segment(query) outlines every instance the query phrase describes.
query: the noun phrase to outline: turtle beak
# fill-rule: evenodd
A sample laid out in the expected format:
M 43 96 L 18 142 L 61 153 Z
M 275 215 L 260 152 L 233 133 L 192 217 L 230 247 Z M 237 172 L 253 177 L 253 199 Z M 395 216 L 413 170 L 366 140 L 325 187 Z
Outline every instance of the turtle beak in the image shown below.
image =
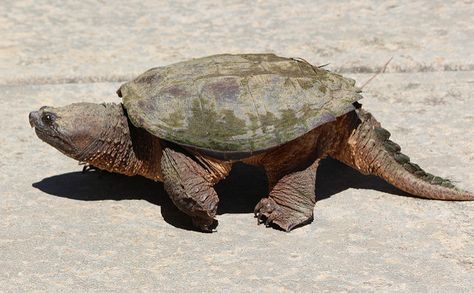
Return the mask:
M 31 127 L 34 128 L 37 124 L 40 118 L 40 112 L 38 111 L 33 111 L 29 113 L 29 122 Z
M 44 109 L 48 108 L 48 106 L 43 106 L 37 111 L 33 111 L 29 113 L 29 121 L 30 125 L 33 129 L 35 127 L 37 128 L 42 125 L 41 116 L 43 112 Z

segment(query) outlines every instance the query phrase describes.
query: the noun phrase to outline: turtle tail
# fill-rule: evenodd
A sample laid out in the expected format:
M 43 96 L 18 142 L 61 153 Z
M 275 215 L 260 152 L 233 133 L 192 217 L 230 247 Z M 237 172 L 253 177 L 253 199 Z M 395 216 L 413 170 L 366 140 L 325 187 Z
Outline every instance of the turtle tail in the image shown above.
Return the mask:
M 367 175 L 377 175 L 396 187 L 415 196 L 430 199 L 463 201 L 474 200 L 474 193 L 461 190 L 455 187 L 451 181 L 428 173 L 421 169 L 417 164 L 410 162 L 410 158 L 400 152 L 400 146 L 389 139 L 390 134 L 386 129 L 382 128 L 379 122 L 369 113 L 359 108 L 353 112 L 345 122 L 343 127 L 348 130 L 346 138 L 331 156 L 358 170 Z

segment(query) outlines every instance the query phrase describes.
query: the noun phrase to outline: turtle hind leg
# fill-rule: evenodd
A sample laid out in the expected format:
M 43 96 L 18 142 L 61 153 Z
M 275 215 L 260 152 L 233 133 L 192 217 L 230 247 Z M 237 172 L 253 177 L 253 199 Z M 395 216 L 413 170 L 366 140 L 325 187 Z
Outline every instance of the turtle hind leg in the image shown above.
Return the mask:
M 167 148 L 163 150 L 163 155 L 161 161 L 161 166 L 163 177 L 164 187 L 174 204 L 182 211 L 191 217 L 195 227 L 205 232 L 210 232 L 218 225 L 217 220 L 214 219 L 216 214 L 218 202 L 218 196 L 213 187 L 215 182 L 209 172 L 202 165 L 183 153 Z
M 275 185 L 267 197 L 262 199 L 256 206 L 254 211 L 255 215 L 258 219 L 259 223 L 265 222 L 266 226 L 273 224 L 288 232 L 297 227 L 310 222 L 313 220 L 313 211 L 315 203 L 315 188 L 316 172 L 319 162 L 319 158 L 314 163 L 304 170 L 290 173 L 282 177 Z

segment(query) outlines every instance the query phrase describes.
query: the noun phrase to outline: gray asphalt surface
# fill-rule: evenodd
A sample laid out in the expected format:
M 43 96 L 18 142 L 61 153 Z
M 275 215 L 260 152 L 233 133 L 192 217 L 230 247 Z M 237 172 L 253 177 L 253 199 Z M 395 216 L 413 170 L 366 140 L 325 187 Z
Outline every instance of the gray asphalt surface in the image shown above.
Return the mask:
M 463 189 L 474 190 L 474 5 L 473 1 L 313 1 L 193 1 L 1 1 L 0 12 L 0 100 L 1 104 L 0 143 L 0 292 L 37 291 L 49 292 L 64 291 L 193 291 L 334 292 L 357 291 L 474 292 L 474 203 L 432 201 L 412 198 L 377 178 L 364 176 L 333 160 L 326 160 L 318 171 L 315 219 L 311 224 L 287 233 L 257 225 L 252 212 L 254 206 L 265 193 L 265 178 L 260 170 L 239 165 L 218 188 L 221 198 L 218 233 L 206 234 L 191 231 L 189 221 L 169 201 L 161 184 L 140 178 L 96 173 L 81 174 L 81 167 L 38 139 L 28 124 L 27 113 L 44 105 L 63 105 L 78 101 L 119 101 L 114 92 L 122 82 L 149 68 L 196 57 L 225 52 L 273 52 L 283 56 L 299 56 L 315 64 L 329 64 L 328 68 L 345 74 L 363 84 L 393 56 L 385 74 L 380 75 L 364 88 L 363 105 L 391 132 L 393 138 L 413 160 L 432 173 L 455 180 Z

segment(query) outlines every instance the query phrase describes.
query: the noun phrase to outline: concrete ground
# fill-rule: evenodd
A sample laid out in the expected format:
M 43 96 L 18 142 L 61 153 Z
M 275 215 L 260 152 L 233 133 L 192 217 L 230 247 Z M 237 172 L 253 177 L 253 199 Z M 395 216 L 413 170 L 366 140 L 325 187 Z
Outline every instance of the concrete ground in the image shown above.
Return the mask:
M 362 85 L 393 56 L 386 73 L 379 76 L 364 88 L 364 106 L 378 118 L 412 159 L 432 173 L 454 179 L 461 188 L 474 190 L 474 5 L 473 1 L 316 1 L 199 1 L 18 1 L 2 1 L 0 12 L 0 292 L 41 291 L 180 291 L 346 292 L 351 291 L 474 292 L 474 203 L 432 201 L 413 198 L 376 178 L 364 176 L 333 160 L 325 160 L 318 172 L 315 221 L 288 234 L 257 225 L 252 213 L 254 205 L 265 192 L 265 180 L 260 170 L 239 166 L 218 188 L 221 198 L 218 233 L 206 234 L 191 231 L 189 220 L 173 207 L 161 183 L 109 174 L 81 174 L 81 166 L 39 140 L 28 125 L 27 113 L 44 105 L 62 105 L 77 101 L 119 101 L 114 92 L 122 82 L 149 68 L 195 57 L 226 52 L 272 52 L 285 56 L 299 56 L 315 64 L 329 64 L 328 68 L 354 78 Z

